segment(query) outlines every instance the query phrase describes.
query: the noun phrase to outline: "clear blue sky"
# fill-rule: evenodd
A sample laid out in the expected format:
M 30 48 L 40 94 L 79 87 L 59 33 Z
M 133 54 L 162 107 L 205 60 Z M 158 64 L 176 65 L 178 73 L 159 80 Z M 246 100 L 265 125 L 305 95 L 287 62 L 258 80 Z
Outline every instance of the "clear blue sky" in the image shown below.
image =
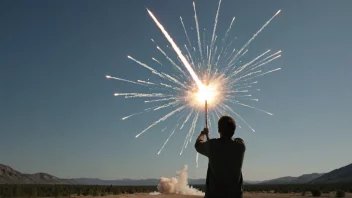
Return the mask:
M 104 79 L 106 74 L 133 79 L 145 79 L 154 77 L 148 72 L 126 58 L 131 55 L 142 61 L 152 63 L 151 57 L 160 57 L 150 37 L 165 46 L 167 42 L 148 15 L 145 8 L 149 8 L 162 22 L 178 43 L 187 43 L 178 16 L 183 16 L 186 25 L 194 27 L 192 1 L 187 0 L 167 1 L 160 0 L 110 1 L 0 1 L 0 163 L 7 164 L 20 171 L 30 173 L 41 171 L 60 177 L 96 177 L 104 179 L 131 178 L 157 178 L 161 176 L 171 176 L 185 164 L 189 164 L 191 177 L 205 177 L 207 162 L 202 156 L 197 174 L 195 168 L 195 151 L 192 144 L 181 157 L 179 153 L 186 131 L 178 131 L 158 157 L 157 153 L 169 132 L 160 132 L 165 125 L 157 126 L 136 140 L 134 136 L 162 114 L 157 112 L 121 122 L 122 117 L 146 107 L 139 101 L 112 97 L 115 91 L 129 91 L 141 89 L 136 86 Z M 352 83 L 352 38 L 351 14 L 352 1 L 241 1 L 223 0 L 218 28 L 223 31 L 228 25 L 232 17 L 236 16 L 232 35 L 239 38 L 239 46 L 251 37 L 277 10 L 282 9 L 282 13 L 268 26 L 250 47 L 249 56 L 253 57 L 268 49 L 283 51 L 283 57 L 267 66 L 271 68 L 282 67 L 282 71 L 261 78 L 258 86 L 262 91 L 257 94 L 260 107 L 273 112 L 275 116 L 267 116 L 259 112 L 242 108 L 237 110 L 258 130 L 255 134 L 247 129 L 240 129 L 235 133 L 246 141 L 247 147 L 243 171 L 246 180 L 260 180 L 289 175 L 295 176 L 305 173 L 328 171 L 350 163 L 352 133 L 351 132 L 352 92 L 350 87 Z M 213 23 L 218 1 L 197 1 L 197 9 L 201 27 L 210 29 Z M 203 127 L 201 121 L 197 126 L 197 132 Z M 164 124 L 171 126 L 171 121 Z

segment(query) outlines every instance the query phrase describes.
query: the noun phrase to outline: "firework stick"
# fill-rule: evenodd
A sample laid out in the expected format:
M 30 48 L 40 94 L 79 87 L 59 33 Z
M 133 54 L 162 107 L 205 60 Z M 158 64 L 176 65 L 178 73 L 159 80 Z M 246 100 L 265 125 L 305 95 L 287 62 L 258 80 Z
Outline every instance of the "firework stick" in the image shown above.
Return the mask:
M 208 111 L 207 104 L 207 100 L 205 100 L 205 128 L 208 129 Z M 206 135 L 207 140 L 211 139 L 209 137 L 209 130 L 208 133 Z

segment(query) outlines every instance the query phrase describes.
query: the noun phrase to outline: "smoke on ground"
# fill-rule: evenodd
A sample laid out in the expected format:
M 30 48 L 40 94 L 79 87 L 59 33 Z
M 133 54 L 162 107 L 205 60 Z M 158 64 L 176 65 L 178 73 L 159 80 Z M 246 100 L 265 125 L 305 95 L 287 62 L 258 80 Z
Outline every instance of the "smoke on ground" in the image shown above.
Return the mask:
M 162 194 L 171 194 L 190 195 L 195 195 L 204 196 L 203 192 L 188 185 L 188 176 L 187 172 L 188 166 L 184 165 L 183 169 L 179 171 L 177 171 L 177 177 L 168 178 L 162 177 L 160 178 L 160 182 L 157 187 L 159 192 Z

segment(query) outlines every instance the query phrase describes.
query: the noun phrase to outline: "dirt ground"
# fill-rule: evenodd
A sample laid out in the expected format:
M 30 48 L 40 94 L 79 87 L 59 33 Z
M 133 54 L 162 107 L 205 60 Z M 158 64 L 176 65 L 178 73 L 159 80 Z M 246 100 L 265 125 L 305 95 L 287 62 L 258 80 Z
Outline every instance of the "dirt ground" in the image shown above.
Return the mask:
M 202 196 L 194 196 L 174 195 L 159 195 L 139 194 L 130 194 L 128 195 L 112 195 L 101 197 L 93 197 L 96 198 L 202 198 Z M 306 196 L 301 196 L 301 194 L 293 194 L 295 193 L 289 194 L 283 194 L 265 193 L 245 193 L 244 198 L 297 198 L 308 197 L 312 197 L 308 192 Z M 329 193 L 331 194 L 324 194 L 320 197 L 335 197 L 333 193 Z M 346 198 L 352 198 L 352 194 L 350 193 L 346 193 Z

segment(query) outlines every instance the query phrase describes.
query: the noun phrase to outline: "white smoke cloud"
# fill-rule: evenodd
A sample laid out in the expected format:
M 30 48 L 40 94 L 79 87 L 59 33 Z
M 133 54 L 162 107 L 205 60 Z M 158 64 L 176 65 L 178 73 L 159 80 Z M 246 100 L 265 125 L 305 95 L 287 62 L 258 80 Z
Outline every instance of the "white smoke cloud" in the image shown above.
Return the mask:
M 188 166 L 184 165 L 183 169 L 179 171 L 177 171 L 177 178 L 174 177 L 170 178 L 161 177 L 157 188 L 160 194 L 172 194 L 189 195 L 193 195 L 204 196 L 203 192 L 188 185 L 188 176 L 187 172 Z
M 155 191 L 150 193 L 148 194 L 150 195 L 160 195 L 161 193 Z

